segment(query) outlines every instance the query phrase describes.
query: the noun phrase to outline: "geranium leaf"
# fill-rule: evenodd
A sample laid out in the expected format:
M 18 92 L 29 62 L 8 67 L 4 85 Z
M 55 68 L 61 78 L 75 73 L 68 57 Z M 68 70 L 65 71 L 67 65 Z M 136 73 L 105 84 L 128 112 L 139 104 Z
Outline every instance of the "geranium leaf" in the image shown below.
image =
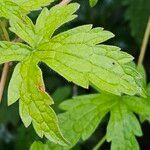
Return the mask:
M 15 68 L 9 84 L 8 91 L 8 99 L 7 97 L 8 101 L 8 106 L 9 106 L 16 102 L 20 97 L 20 91 L 22 80 L 20 72 L 20 68 L 21 64 L 19 62 Z
M 11 61 L 21 61 L 30 53 L 32 49 L 26 45 L 19 43 L 8 42 L 4 41 L 0 41 L 0 64 Z
M 22 19 L 15 18 L 11 23 L 11 30 L 14 32 L 27 42 L 34 49 L 36 49 L 35 54 L 39 59 L 39 61 L 43 61 L 45 63 L 51 68 L 60 74 L 68 80 L 73 82 L 85 88 L 88 88 L 90 82 L 101 90 L 107 91 L 119 95 L 125 93 L 131 95 L 139 94 L 140 95 L 144 95 L 144 91 L 138 83 L 137 81 L 140 80 L 141 76 L 136 69 L 127 64 L 127 63 L 132 61 L 133 57 L 126 53 L 121 51 L 118 47 L 103 45 L 97 45 L 115 36 L 111 32 L 103 30 L 103 28 L 94 28 L 90 25 L 86 25 L 78 27 L 57 35 L 52 37 L 52 35 L 56 29 L 64 23 L 75 18 L 72 14 L 76 10 L 78 9 L 78 4 L 74 3 L 66 6 L 55 6 L 50 12 L 46 9 L 44 9 L 42 13 L 37 20 L 36 26 L 34 25 L 28 17 Z M 46 33 L 43 29 L 43 26 L 40 24 L 46 20 L 45 16 L 50 18 L 48 20 L 53 23 L 44 26 L 47 28 Z M 66 14 L 57 21 L 52 22 L 53 18 L 58 18 L 60 12 Z M 40 34 L 44 33 L 44 37 L 40 36 L 41 38 L 39 41 L 39 34 L 38 29 L 42 31 Z M 46 38 L 49 33 L 49 39 Z
M 43 82 L 42 78 L 42 74 L 40 70 L 37 65 L 36 66 L 37 61 L 31 57 L 30 57 L 21 63 L 21 67 L 20 69 L 21 73 L 22 81 L 20 92 L 20 103 L 21 107 L 20 111 L 22 115 L 21 116 L 23 121 L 27 128 L 28 124 L 29 126 L 30 120 L 28 123 L 28 118 L 31 118 L 32 120 L 33 125 L 38 135 L 41 137 L 45 136 L 52 141 L 56 143 L 62 144 L 66 144 L 67 143 L 61 134 L 59 129 L 58 124 L 57 118 L 54 112 L 50 106 L 51 105 L 53 104 L 53 100 L 51 98 L 45 91 L 44 83 Z M 27 116 L 24 118 L 25 114 Z
M 118 102 L 118 104 L 111 110 L 111 114 L 109 122 L 107 129 L 107 132 L 106 137 L 108 142 L 112 142 L 111 146 L 111 150 L 115 150 L 120 149 L 124 150 L 129 149 L 133 149 L 138 150 L 139 148 L 138 142 L 136 140 L 135 136 L 142 136 L 142 133 L 140 125 L 136 117 L 128 108 L 124 103 L 120 102 Z
M 30 12 L 32 10 L 38 10 L 42 8 L 40 7 L 46 6 L 55 1 L 53 0 L 41 0 L 43 1 L 39 0 L 11 0 L 14 1 L 16 3 L 28 12 Z
M 75 18 L 74 12 L 78 9 L 79 5 L 75 3 L 64 6 L 56 6 L 49 10 L 44 8 L 35 25 L 33 23 L 30 18 L 21 14 L 16 11 L 19 15 L 13 15 L 13 20 L 10 20 L 10 29 L 26 42 L 25 44 L 21 44 L 10 42 L 1 42 L 0 52 L 1 56 L 0 60 L 0 64 L 10 61 L 19 61 L 19 64 L 15 68 L 9 88 L 9 104 L 12 104 L 19 99 L 19 109 L 21 118 L 25 126 L 28 127 L 32 123 L 37 134 L 41 137 L 46 136 L 49 140 L 62 145 L 68 144 L 62 135 L 58 125 L 58 120 L 54 111 L 50 106 L 53 104 L 52 98 L 46 93 L 41 71 L 38 65 L 39 62 L 45 62 L 49 67 L 57 72 L 69 81 L 71 81 L 83 87 L 88 88 L 91 83 L 100 90 L 110 92 L 120 96 L 123 93 L 131 95 L 135 95 L 136 94 L 144 96 L 144 92 L 143 87 L 140 83 L 142 77 L 140 73 L 138 73 L 136 68 L 130 65 L 134 57 L 124 52 L 121 52 L 119 47 L 98 44 L 106 41 L 114 36 L 111 32 L 103 30 L 103 28 L 94 28 L 90 25 L 81 26 L 56 35 L 55 32 L 61 25 Z M 81 108 L 77 109 L 72 107 L 72 111 L 67 105 L 70 105 L 69 102 L 64 103 L 64 108 L 67 108 L 67 112 L 59 116 L 60 120 L 64 120 L 60 125 L 64 123 L 67 128 L 72 128 L 73 125 L 78 134 L 70 141 L 74 144 L 81 138 L 86 139 L 92 134 L 101 120 L 114 104 L 118 98 L 116 95 L 112 96 L 113 100 L 100 94 L 100 98 L 89 97 L 82 97 L 77 100 L 79 106 L 81 103 Z M 65 120 L 70 116 L 75 120 L 75 125 L 72 121 L 69 127 Z M 76 114 L 80 112 L 85 112 L 85 117 L 81 116 L 82 121 L 79 124 L 78 120 L 80 119 Z M 42 22 L 44 23 L 44 27 L 46 27 L 46 32 L 43 28 Z M 91 125 L 87 122 L 90 117 Z M 58 18 L 61 13 L 65 15 Z M 83 99 L 87 99 L 87 105 Z M 81 126 L 79 133 L 78 126 Z M 15 81 L 17 85 L 13 85 Z M 101 97 L 102 101 L 98 101 Z M 47 20 L 48 24 L 44 21 Z M 13 92 L 17 92 L 14 95 Z
M 66 147 L 58 145 L 48 142 L 42 146 L 48 149 L 64 150 L 68 150 L 76 144 L 80 139 L 85 140 L 90 136 L 91 136 L 94 131 L 105 115 L 110 111 L 110 117 L 107 128 L 106 138 L 108 142 L 111 142 L 111 150 L 116 150 L 121 149 L 125 150 L 128 149 L 132 149 L 139 150 L 139 146 L 135 136 L 142 136 L 142 132 L 141 129 L 140 124 L 134 113 L 139 114 L 142 109 L 145 109 L 145 113 L 141 113 L 141 115 L 145 115 L 150 114 L 150 106 L 145 100 L 147 99 L 138 99 L 134 102 L 131 101 L 137 97 L 132 96 L 116 96 L 111 94 L 101 93 L 103 94 L 98 94 L 83 96 L 75 97 L 74 99 L 64 102 L 60 105 L 63 110 L 66 110 L 66 112 L 59 115 L 60 125 L 61 125 L 61 129 L 64 135 L 70 142 L 72 146 Z
M 53 2 L 55 0 L 41 0 L 43 1 L 39 0 L 0 0 L 0 17 L 4 17 L 8 19 L 12 19 L 14 15 L 19 16 L 20 16 L 20 12 L 23 15 L 27 14 L 31 11 L 40 9 L 40 8 L 49 4 Z

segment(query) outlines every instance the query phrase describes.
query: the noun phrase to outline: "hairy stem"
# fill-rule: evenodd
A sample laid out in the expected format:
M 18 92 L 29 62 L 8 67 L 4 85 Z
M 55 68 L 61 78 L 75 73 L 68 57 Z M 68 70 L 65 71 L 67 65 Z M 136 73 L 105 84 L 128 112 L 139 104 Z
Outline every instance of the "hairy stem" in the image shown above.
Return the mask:
M 0 82 L 0 103 L 2 99 L 2 98 L 5 85 L 7 77 L 7 75 L 9 71 L 9 62 L 7 63 L 5 63 L 3 69 Z M 9 35 L 6 29 L 5 24 L 4 22 L 0 21 L 0 26 L 2 30 L 3 34 L 3 40 L 10 41 L 9 36 Z
M 143 61 L 145 55 L 146 49 L 148 42 L 150 34 L 150 16 L 149 18 L 145 32 L 142 44 L 140 53 L 138 61 L 138 65 L 140 65 L 144 62 Z
M 106 140 L 106 134 L 98 143 L 93 149 L 93 150 L 97 150 L 103 145 Z

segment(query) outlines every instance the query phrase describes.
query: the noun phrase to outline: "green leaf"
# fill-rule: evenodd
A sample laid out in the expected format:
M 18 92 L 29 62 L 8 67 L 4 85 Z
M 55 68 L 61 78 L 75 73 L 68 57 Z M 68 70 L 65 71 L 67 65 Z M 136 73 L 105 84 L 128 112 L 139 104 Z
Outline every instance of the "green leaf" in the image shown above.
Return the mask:
M 147 98 L 143 98 L 134 96 L 135 97 L 130 97 L 128 96 L 124 97 L 126 103 L 130 109 L 132 111 L 139 115 L 141 118 L 141 120 L 142 122 L 148 120 L 146 121 L 150 121 L 150 93 L 149 95 L 150 91 L 150 84 L 148 84 L 146 88 Z
M 143 65 L 138 65 L 137 68 L 138 72 L 141 74 L 142 78 L 142 81 L 141 79 L 143 86 L 144 87 L 146 88 L 147 84 L 147 81 L 146 72 Z
M 135 136 L 142 136 L 142 133 L 140 125 L 134 113 L 141 115 L 150 115 L 150 106 L 147 102 L 147 99 L 135 97 L 136 96 L 117 96 L 110 94 L 96 94 L 84 96 L 75 97 L 73 100 L 69 100 L 64 102 L 60 105 L 63 110 L 66 110 L 66 112 L 59 115 L 61 129 L 64 135 L 70 142 L 72 146 L 66 147 L 61 146 L 51 143 L 46 143 L 49 149 L 58 150 L 68 150 L 72 147 L 81 139 L 85 140 L 90 137 L 104 116 L 109 112 L 111 113 L 107 129 L 106 137 L 108 142 L 111 142 L 111 150 L 115 150 L 122 149 L 124 150 L 129 149 L 133 149 L 138 150 L 139 148 L 138 142 L 136 140 Z
M 41 142 L 35 142 L 31 145 L 30 150 L 44 150 L 45 149 L 46 150 L 46 145 L 42 145 L 44 144 Z
M 79 140 L 79 139 L 83 139 L 84 140 L 88 139 L 95 130 L 103 118 L 111 109 L 116 102 L 116 100 L 113 101 L 112 99 L 117 96 L 112 96 L 112 98 L 110 98 L 110 95 L 101 94 L 103 95 L 98 94 L 95 94 L 91 95 L 75 97 L 74 99 L 63 102 L 60 106 L 63 110 L 67 110 L 68 111 L 59 115 L 58 116 L 60 122 L 60 126 L 63 134 L 64 134 L 66 139 L 71 143 L 71 146 L 67 147 L 63 147 L 52 143 L 48 143 L 45 145 L 48 145 L 49 149 L 58 150 L 67 150 L 74 146 Z
M 41 71 L 37 64 L 42 61 L 69 81 L 71 81 L 83 87 L 89 88 L 88 87 L 90 83 L 98 87 L 99 89 L 119 95 L 123 93 L 131 95 L 137 94 L 144 95 L 144 90 L 140 83 L 141 75 L 137 72 L 136 68 L 131 66 L 129 63 L 133 58 L 129 54 L 120 51 L 118 47 L 103 45 L 98 43 L 104 42 L 114 36 L 113 34 L 100 28 L 93 28 L 89 25 L 80 26 L 57 35 L 53 35 L 56 29 L 65 23 L 76 17 L 72 14 L 78 9 L 79 5 L 75 3 L 64 6 L 55 6 L 50 11 L 44 8 L 35 25 L 32 23 L 31 19 L 26 16 L 19 17 L 13 15 L 13 20 L 10 21 L 11 29 L 14 32 L 28 44 L 30 45 L 7 42 L 2 42 L 0 49 L 1 58 L 0 59 L 0 64 L 9 61 L 19 61 L 19 64 L 15 70 L 9 88 L 9 104 L 13 103 L 19 99 L 19 108 L 21 119 L 27 128 L 32 123 L 37 134 L 41 137 L 45 136 L 52 141 L 63 145 L 68 143 L 63 137 L 59 128 L 56 115 L 50 105 L 52 105 L 53 101 L 50 96 L 46 93 Z M 74 112 L 75 110 L 65 113 L 64 117 L 62 116 L 65 125 L 67 116 L 71 114 L 71 118 L 76 118 L 75 122 L 76 124 L 74 129 L 78 131 L 78 125 L 84 125 L 81 129 L 83 133 L 78 132 L 75 141 L 73 137 L 73 143 L 76 143 L 81 136 L 84 139 L 88 138 L 95 129 L 100 121 L 111 106 L 116 101 L 112 101 L 106 105 L 106 108 L 98 110 L 97 107 L 97 103 L 103 106 L 103 102 L 102 104 L 96 99 L 96 104 L 91 104 L 91 100 L 89 100 L 89 105 L 82 107 L 78 111 L 85 112 L 85 119 L 82 115 L 83 120 L 79 123 L 79 119 Z M 92 121 L 90 125 L 86 121 L 90 118 Z M 42 20 L 47 31 L 43 30 Z M 101 118 L 97 117 L 97 113 L 101 113 Z M 50 24 L 45 23 L 46 18 Z M 59 14 L 65 14 L 60 18 Z M 18 84 L 13 85 L 14 81 Z M 13 91 L 17 91 L 14 95 Z M 92 112 L 88 113 L 90 109 Z M 68 102 L 65 107 L 69 104 Z M 71 129 L 72 125 L 69 126 Z M 41 30 L 41 32 L 37 31 Z
M 97 4 L 98 0 L 89 0 L 90 6 L 93 7 Z
M 134 59 L 128 54 L 120 51 L 118 47 L 103 45 L 95 45 L 105 41 L 113 36 L 113 34 L 105 30 L 104 32 L 102 28 L 98 28 L 90 29 L 93 27 L 90 25 L 84 25 L 86 26 L 81 26 L 71 30 L 65 32 L 53 37 L 48 43 L 42 44 L 39 48 L 42 52 L 38 51 L 37 55 L 42 58 L 40 59 L 44 62 L 51 68 L 60 74 L 68 80 L 73 82 L 85 88 L 89 87 L 89 82 L 96 86 L 101 90 L 107 91 L 119 95 L 122 93 L 125 93 L 131 95 L 138 93 L 142 94 L 143 90 L 139 88 L 137 84 L 137 80 L 141 78 L 137 71 L 128 65 L 126 64 Z
M 22 80 L 20 72 L 20 68 L 21 64 L 19 62 L 15 68 L 9 84 L 8 91 L 8 99 L 7 97 L 8 101 L 8 106 L 9 106 L 16 102 L 20 97 L 20 92 L 21 84 Z
M 34 128 L 39 136 L 42 137 L 45 135 L 47 138 L 56 143 L 63 144 L 67 143 L 66 142 L 59 130 L 57 117 L 52 109 L 49 105 L 53 105 L 53 101 L 51 98 L 45 91 L 44 83 L 43 82 L 42 78 L 42 74 L 40 70 L 36 64 L 38 62 L 32 58 L 34 57 L 30 57 L 21 63 L 21 67 L 20 69 L 22 80 L 23 81 L 21 85 L 20 94 L 20 114 L 23 121 L 26 127 L 28 127 L 31 122 L 32 121 Z
M 144 91 L 140 86 L 137 81 L 140 80 L 141 76 L 134 68 L 127 64 L 127 63 L 132 61 L 133 57 L 126 53 L 121 51 L 118 47 L 103 45 L 97 45 L 115 36 L 111 32 L 105 31 L 101 28 L 94 28 L 90 25 L 81 26 L 59 34 L 55 36 L 51 36 L 57 28 L 68 21 L 76 17 L 72 15 L 78 8 L 78 4 L 74 3 L 66 6 L 55 6 L 49 11 L 45 8 L 37 20 L 37 22 L 35 26 L 28 17 L 22 19 L 14 19 L 11 23 L 11 30 L 21 37 L 25 41 L 30 44 L 31 47 L 37 50 L 33 53 L 39 58 L 39 61 L 42 61 L 69 81 L 71 81 L 87 89 L 90 83 L 96 86 L 101 90 L 107 91 L 119 95 L 125 93 L 131 95 L 139 94 L 144 96 Z M 64 17 L 57 19 L 60 13 L 64 13 Z M 48 24 L 41 24 L 46 21 L 44 20 L 48 20 Z M 46 27 L 46 31 L 42 29 Z M 51 37 L 48 40 L 48 35 Z M 39 35 L 39 33 L 44 35 Z
M 14 15 L 20 16 L 20 13 L 24 14 L 28 14 L 31 11 L 41 9 L 41 7 L 46 6 L 53 2 L 55 0 L 41 0 L 43 1 L 35 0 L 0 0 L 0 17 L 4 17 L 8 19 L 12 19 Z
M 62 147 L 58 145 L 52 145 L 48 140 L 45 144 L 41 143 L 43 142 L 37 141 L 35 142 L 31 145 L 30 150 L 68 150 L 71 148 L 63 147 Z
M 77 133 L 78 133 L 79 136 L 82 137 L 83 140 L 87 139 L 95 130 L 99 123 L 105 115 L 109 112 L 111 108 L 116 102 L 115 100 L 113 101 L 112 102 L 112 98 L 108 97 L 108 95 L 103 95 L 95 94 L 93 95 L 85 96 L 81 96 L 74 99 L 63 102 L 60 106 L 61 109 L 66 110 L 67 110 L 66 114 L 62 114 L 63 118 L 70 118 L 72 125 L 71 124 L 69 125 L 73 127 L 69 127 L 75 130 L 73 131 Z M 63 120 L 64 124 L 69 124 L 64 121 Z M 75 143 L 76 142 L 70 141 L 71 143 Z M 61 114 L 60 117 L 58 118 L 61 118 Z M 61 121 L 60 121 L 61 123 L 63 122 Z M 65 126 L 63 125 L 62 125 L 63 127 Z M 71 139 L 71 137 L 68 138 Z
M 53 0 L 41 0 L 43 1 L 35 0 L 12 0 L 28 12 L 30 12 L 32 10 L 38 10 L 42 8 L 40 7 L 46 6 L 55 1 Z
M 0 41 L 0 64 L 11 61 L 21 61 L 26 57 L 28 56 L 32 49 L 26 45 L 20 43 L 16 43 L 10 42 Z
M 128 6 L 126 15 L 128 20 L 130 20 L 130 25 L 133 37 L 135 38 L 139 45 L 141 45 L 143 37 L 144 37 L 144 35 L 146 27 L 150 13 L 150 7 L 149 9 L 150 4 L 150 1 L 148 0 L 135 0 L 137 1 L 133 0 L 126 0 L 122 2 L 128 5 L 126 6 Z
M 49 10 L 46 8 L 43 9 L 36 22 L 35 29 L 36 34 L 39 41 L 36 42 L 38 43 L 48 41 L 49 41 L 49 38 L 52 37 L 53 34 L 56 30 L 57 29 L 64 24 L 72 20 L 77 17 L 77 15 L 73 15 L 79 7 L 79 4 L 75 3 L 74 4 L 70 4 L 64 7 L 56 6 L 55 6 Z M 39 40 L 39 36 L 41 37 Z M 63 17 L 60 17 L 61 16 Z
M 138 150 L 139 148 L 138 142 L 136 141 L 135 136 L 142 136 L 142 133 L 140 125 L 137 119 L 133 113 L 129 111 L 128 107 L 121 102 L 119 102 L 118 105 L 117 105 L 111 110 L 111 114 L 108 126 L 107 127 L 107 132 L 106 137 L 108 142 L 112 142 L 111 146 L 111 150 L 115 150 L 122 149 L 122 150 L 131 149 Z
M 2 17 L 9 18 L 10 19 L 13 15 L 17 15 L 20 13 L 21 9 L 23 13 L 25 11 L 20 8 L 20 6 L 19 6 L 11 0 L 0 0 L 0 17 Z
M 10 20 L 10 26 L 11 24 L 10 30 L 15 33 L 22 39 L 26 42 L 32 47 L 35 47 L 36 43 L 35 42 L 35 35 L 34 26 L 31 20 L 26 16 L 27 17 L 24 17 L 20 18 L 16 17 L 12 20 Z
M 132 111 L 142 116 L 149 116 L 150 118 L 150 108 L 149 97 L 146 99 L 138 97 L 134 97 L 136 96 L 132 97 L 126 96 L 125 98 L 124 96 L 125 102 L 131 110 Z

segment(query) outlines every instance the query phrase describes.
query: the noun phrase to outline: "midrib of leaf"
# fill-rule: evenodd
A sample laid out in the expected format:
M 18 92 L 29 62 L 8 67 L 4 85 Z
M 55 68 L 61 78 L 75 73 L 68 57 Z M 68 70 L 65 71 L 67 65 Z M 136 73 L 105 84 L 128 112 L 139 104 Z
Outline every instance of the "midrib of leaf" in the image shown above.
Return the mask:
M 34 101 L 36 100 L 33 98 L 32 97 L 30 94 L 30 100 L 32 100 L 32 101 L 36 107 L 37 109 L 40 113 L 41 115 L 40 106 L 39 108 L 36 102 L 39 100 Z M 27 79 L 23 81 L 27 84 L 27 87 L 31 87 L 30 86 L 28 78 L 29 79 L 28 77 L 24 78 L 23 76 L 23 79 Z M 32 74 L 33 73 L 29 71 L 32 69 L 28 67 L 27 69 L 26 67 L 26 72 L 28 72 L 28 74 Z M 35 59 L 33 58 L 32 62 L 31 60 L 31 64 L 34 66 L 38 65 L 37 64 L 37 61 L 35 64 L 33 60 Z M 28 88 L 29 93 L 31 93 L 33 92 L 29 89 L 31 88 Z M 45 121 L 42 115 L 41 116 L 44 121 Z M 45 102 L 44 104 L 43 102 L 44 106 L 46 106 Z M 29 104 L 28 102 L 27 105 Z M 30 115 L 32 116 L 31 113 Z M 40 99 L 39 101 L 41 101 Z M 32 59 L 32 58 L 31 57 L 31 59 Z M 22 90 L 23 90 L 23 89 L 22 88 Z M 51 102 L 51 104 L 52 104 L 52 103 Z M 29 112 L 30 114 L 30 111 Z M 33 118 L 34 118 L 34 117 L 33 116 Z
M 87 62 L 92 64 L 91 65 L 92 67 L 92 65 L 96 67 L 98 68 L 96 69 L 100 69 L 100 68 L 107 71 L 109 73 L 107 74 L 112 74 L 112 73 L 119 78 L 122 79 L 122 78 L 124 75 L 124 74 L 128 75 L 127 74 L 126 72 L 122 73 L 122 75 L 115 72 L 109 68 L 110 69 L 107 69 L 101 66 L 95 64 L 91 62 Z M 83 72 L 80 71 L 75 68 L 71 67 L 70 65 L 66 65 L 66 64 L 60 61 L 59 60 L 59 59 L 52 58 L 50 59 L 55 60 L 60 63 L 67 67 L 68 67 L 78 72 L 80 72 L 80 73 L 85 75 L 86 76 L 85 78 L 91 74 L 91 70 Z M 55 52 L 59 53 L 66 54 L 70 56 L 76 58 L 83 59 L 87 60 L 85 58 L 77 56 L 77 57 L 68 53 L 55 50 L 56 51 L 52 50 L 49 50 L 51 51 L 45 51 L 48 53 L 52 52 L 57 53 Z M 120 83 L 113 83 L 112 80 L 108 80 L 111 82 L 109 82 L 103 79 L 99 76 L 97 74 L 93 74 L 102 81 L 111 85 L 112 87 L 113 85 L 116 86 L 116 85 L 120 86 L 120 85 L 117 85 Z M 44 56 L 44 62 L 49 61 L 49 59 L 50 57 L 46 59 Z M 129 91 L 130 90 L 129 87 L 128 87 L 124 85 L 121 85 L 124 86 L 126 89 L 127 87 Z M 118 63 L 119 65 L 122 69 L 124 72 L 124 68 Z M 131 75 L 128 74 L 129 78 Z M 121 80 L 117 81 L 120 82 L 120 81 Z M 91 54 L 94 55 L 96 54 Z M 48 56 L 47 54 L 46 57 Z M 127 79 L 126 81 L 128 82 Z M 43 50 L 42 52 L 44 52 Z M 54 56 L 56 56 L 55 54 Z M 105 57 L 107 57 L 106 55 Z M 124 78 L 123 80 L 125 80 Z M 136 88 L 135 86 L 134 88 Z
M 84 59 L 84 60 L 89 61 L 87 58 L 86 60 L 85 57 L 81 57 L 76 55 L 76 56 L 70 54 L 70 53 L 58 51 L 56 50 L 51 50 L 49 51 L 45 50 L 43 51 L 39 51 L 36 53 L 41 52 L 41 53 L 45 52 L 49 53 L 52 52 L 57 53 L 61 53 L 63 54 L 61 55 L 66 54 L 72 57 L 80 59 Z M 96 67 L 101 67 L 102 69 L 107 70 L 107 71 L 112 73 L 112 71 L 115 75 L 119 76 L 122 74 L 118 74 L 115 72 L 110 70 L 110 69 L 111 68 L 107 69 L 102 66 L 97 65 L 93 63 L 91 61 L 88 63 L 91 63 L 91 67 L 92 65 Z M 71 66 L 68 65 L 68 66 L 57 59 L 54 58 L 56 57 L 52 57 L 50 58 L 58 61 L 58 62 L 63 64 L 68 67 L 69 67 L 77 71 L 77 72 L 84 73 L 77 70 L 76 69 L 71 67 Z M 45 58 L 45 55 L 43 59 L 45 60 L 49 60 L 50 56 L 46 56 Z M 89 56 L 95 55 L 100 56 L 95 53 L 93 54 L 92 54 Z M 122 66 L 118 63 L 122 69 L 123 70 L 124 70 Z M 108 56 L 108 57 L 108 58 L 114 59 L 113 58 Z M 91 71 L 86 71 L 89 73 L 91 73 Z M 105 57 L 107 57 L 107 56 L 103 55 Z M 111 84 L 113 84 L 112 82 Z

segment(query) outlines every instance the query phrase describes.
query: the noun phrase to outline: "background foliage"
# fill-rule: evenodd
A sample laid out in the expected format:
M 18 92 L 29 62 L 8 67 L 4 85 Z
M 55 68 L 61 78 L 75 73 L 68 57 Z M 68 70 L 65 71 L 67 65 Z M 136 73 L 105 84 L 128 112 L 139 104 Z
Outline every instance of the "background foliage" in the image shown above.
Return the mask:
M 115 45 L 121 47 L 125 51 L 131 54 L 135 57 L 135 62 L 137 59 L 139 54 L 140 48 L 148 18 L 150 14 L 150 1 L 148 0 L 99 0 L 95 7 L 91 8 L 88 0 L 73 0 L 76 2 L 80 3 L 81 6 L 78 12 L 78 18 L 64 26 L 57 32 L 59 32 L 84 24 L 94 24 L 95 27 L 99 26 L 104 28 L 114 33 L 116 37 L 108 42 L 107 43 Z M 32 128 L 32 127 L 26 129 L 23 125 L 19 117 L 18 110 L 18 105 L 17 103 L 9 107 L 8 108 L 6 104 L 7 84 L 2 102 L 0 106 L 0 149 L 3 150 L 28 150 L 33 141 L 39 139 Z M 52 106 L 58 114 L 60 112 L 58 105 L 64 100 L 70 98 L 74 95 L 79 95 L 89 93 L 95 93 L 94 89 L 91 88 L 88 90 L 83 89 L 72 84 L 68 82 L 53 71 L 49 69 L 43 64 L 41 64 L 42 71 L 44 72 L 44 79 L 48 93 L 52 93 L 51 94 L 55 101 L 55 106 Z M 82 149 L 90 150 L 98 141 L 104 135 L 107 123 L 108 117 L 107 115 L 102 123 L 95 132 L 90 139 L 83 143 L 80 143 L 74 148 L 75 150 Z M 146 121 L 142 126 L 144 136 L 138 139 L 141 149 L 145 149 L 146 147 L 150 147 L 149 141 L 150 135 L 150 130 L 149 126 Z M 150 63 L 149 59 L 150 55 L 150 52 L 147 52 L 144 64 L 146 68 L 148 79 L 149 81 L 150 73 Z M 30 16 L 34 22 L 40 12 L 39 11 L 35 11 L 30 14 Z M 109 144 L 105 143 L 102 148 L 105 149 L 109 149 Z M 10 79 L 13 69 L 14 65 L 10 69 L 9 77 Z M 11 34 L 12 38 L 15 35 Z M 148 49 L 150 48 L 149 44 Z

